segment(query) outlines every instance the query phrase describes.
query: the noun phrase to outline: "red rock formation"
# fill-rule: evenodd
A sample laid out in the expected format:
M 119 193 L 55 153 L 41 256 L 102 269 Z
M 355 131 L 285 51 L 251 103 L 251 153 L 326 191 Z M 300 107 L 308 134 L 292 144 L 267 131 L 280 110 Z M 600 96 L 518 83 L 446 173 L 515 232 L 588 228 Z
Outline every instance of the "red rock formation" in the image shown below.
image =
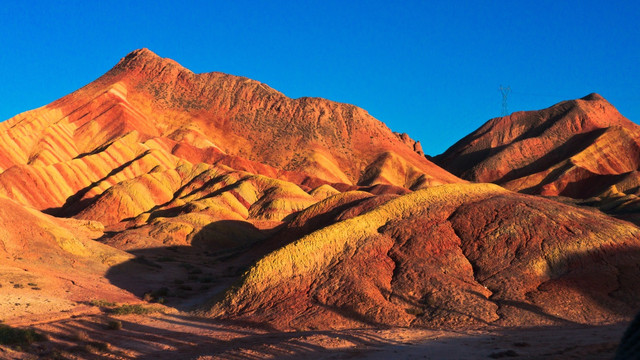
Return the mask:
M 472 181 L 497 183 L 513 190 L 546 195 L 560 195 L 582 198 L 600 194 L 610 186 L 633 177 L 640 164 L 640 128 L 625 118 L 610 104 L 597 94 L 591 94 L 581 99 L 563 102 L 541 111 L 516 112 L 506 117 L 492 119 L 477 130 L 461 140 L 434 160 L 439 164 L 455 174 Z M 633 186 L 624 186 L 637 192 Z
M 297 219 L 326 220 L 326 226 L 313 225 L 310 233 L 260 259 L 244 276 L 240 285 L 230 290 L 223 301 L 215 305 L 209 314 L 252 321 L 265 321 L 280 328 L 341 328 L 368 325 L 467 327 L 490 324 L 527 326 L 568 322 L 591 323 L 614 321 L 633 314 L 639 303 L 640 270 L 634 265 L 640 255 L 640 230 L 632 225 L 601 214 L 564 205 L 548 200 L 512 193 L 492 185 L 446 185 L 422 190 L 370 206 L 358 195 L 324 201 L 299 214 Z M 339 211 L 347 216 L 334 214 L 344 204 L 350 204 L 349 209 Z

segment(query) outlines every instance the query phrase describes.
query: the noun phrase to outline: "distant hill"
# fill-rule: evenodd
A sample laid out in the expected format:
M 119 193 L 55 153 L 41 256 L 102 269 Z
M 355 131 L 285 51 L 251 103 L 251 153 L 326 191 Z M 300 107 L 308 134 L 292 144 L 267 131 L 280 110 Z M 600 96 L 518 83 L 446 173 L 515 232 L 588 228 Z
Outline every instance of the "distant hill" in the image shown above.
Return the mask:
M 434 158 L 435 162 L 462 178 L 476 182 L 493 182 L 512 190 L 532 194 L 559 195 L 577 198 L 586 198 L 602 194 L 615 186 L 615 191 L 637 195 L 640 184 L 638 169 L 640 165 L 640 127 L 624 117 L 609 103 L 598 94 L 591 94 L 581 99 L 561 102 L 547 109 L 536 111 L 516 112 L 509 116 L 492 119 L 478 129 L 459 141 L 442 154 Z

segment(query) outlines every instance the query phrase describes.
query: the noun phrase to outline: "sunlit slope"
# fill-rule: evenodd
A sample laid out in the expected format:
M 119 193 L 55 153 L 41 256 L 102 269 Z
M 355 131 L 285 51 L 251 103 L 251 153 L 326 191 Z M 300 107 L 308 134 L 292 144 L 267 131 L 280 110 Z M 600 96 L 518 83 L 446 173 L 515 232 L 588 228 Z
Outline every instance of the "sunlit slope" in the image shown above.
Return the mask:
M 436 158 L 436 162 L 455 174 L 472 181 L 493 182 L 513 190 L 536 194 L 569 196 L 575 198 L 586 198 L 603 193 L 609 186 L 622 182 L 637 181 L 637 171 L 640 164 L 640 127 L 625 118 L 609 103 L 598 94 L 592 94 L 581 99 L 562 102 L 547 109 L 536 111 L 518 112 L 506 117 L 492 119 L 477 130 L 461 140 Z M 625 186 L 624 190 L 629 194 L 638 192 L 637 186 Z
M 170 59 L 162 58 L 143 48 L 129 54 L 107 73 L 92 83 L 46 106 L 20 114 L 0 124 L 0 193 L 23 204 L 60 216 L 74 216 L 101 221 L 108 225 L 136 217 L 157 207 L 195 199 L 181 199 L 181 189 L 198 175 L 189 170 L 203 163 L 210 167 L 283 181 L 265 197 L 263 193 L 248 204 L 249 217 L 256 219 L 279 219 L 312 203 L 299 190 L 309 191 L 322 185 L 364 186 L 385 185 L 413 189 L 438 184 L 462 181 L 427 160 L 423 155 L 419 144 L 404 134 L 394 133 L 359 107 L 316 98 L 291 99 L 261 83 L 245 78 L 219 73 L 195 74 Z M 212 207 L 199 202 L 191 207 Z M 284 182 L 295 184 L 301 188 L 295 190 Z

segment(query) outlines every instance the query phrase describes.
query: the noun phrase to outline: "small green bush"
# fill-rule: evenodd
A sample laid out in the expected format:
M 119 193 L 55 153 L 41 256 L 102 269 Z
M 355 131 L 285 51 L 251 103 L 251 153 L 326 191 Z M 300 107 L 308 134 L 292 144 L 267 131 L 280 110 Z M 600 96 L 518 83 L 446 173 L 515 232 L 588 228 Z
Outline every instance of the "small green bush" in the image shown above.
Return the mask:
M 35 342 L 48 340 L 45 335 L 39 333 L 32 329 L 21 329 L 13 328 L 9 326 L 0 324 L 0 344 L 5 345 L 27 345 Z
M 122 322 L 118 320 L 110 320 L 107 324 L 107 328 L 110 330 L 121 330 L 122 328 Z
M 91 305 L 100 307 L 104 307 L 108 308 L 117 306 L 117 303 L 104 300 L 92 300 L 90 303 Z
M 138 304 L 132 305 L 125 304 L 115 308 L 111 310 L 112 313 L 118 315 L 125 315 L 132 314 L 143 315 L 160 312 L 163 310 L 156 307 L 146 307 L 142 305 Z

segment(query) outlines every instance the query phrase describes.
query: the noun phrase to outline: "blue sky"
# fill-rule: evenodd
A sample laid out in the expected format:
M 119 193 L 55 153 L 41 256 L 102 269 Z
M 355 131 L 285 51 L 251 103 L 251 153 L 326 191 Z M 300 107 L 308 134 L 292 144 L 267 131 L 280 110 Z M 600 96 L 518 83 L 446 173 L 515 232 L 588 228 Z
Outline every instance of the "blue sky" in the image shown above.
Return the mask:
M 422 143 L 426 153 L 436 155 L 501 111 L 500 84 L 510 86 L 509 111 L 541 109 L 563 100 L 581 97 L 593 92 L 600 93 L 632 121 L 640 122 L 640 4 L 632 1 L 519 1 L 499 2 L 407 1 L 403 2 L 361 1 L 186 1 L 181 4 L 165 1 L 68 1 L 62 2 L 5 0 L 0 10 L 0 119 L 6 119 L 18 113 L 44 105 L 96 79 L 132 50 L 147 47 L 161 56 L 171 58 L 196 72 L 218 71 L 249 77 L 263 82 L 291 97 L 314 96 L 359 105 L 396 131 L 406 132 Z

